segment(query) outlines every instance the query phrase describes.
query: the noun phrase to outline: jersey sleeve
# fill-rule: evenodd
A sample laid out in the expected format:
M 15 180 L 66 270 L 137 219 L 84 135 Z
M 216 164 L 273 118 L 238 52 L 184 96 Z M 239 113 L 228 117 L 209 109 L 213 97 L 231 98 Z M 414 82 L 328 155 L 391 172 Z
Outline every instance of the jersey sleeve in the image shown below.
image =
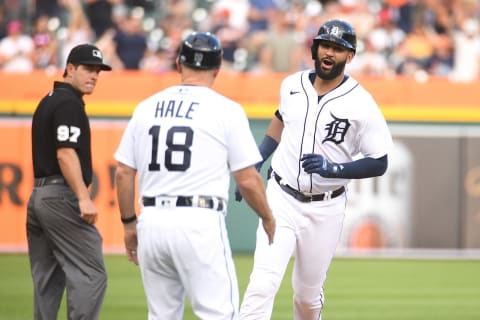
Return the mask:
M 127 124 L 126 128 L 123 133 L 120 143 L 115 153 L 114 152 L 114 157 L 117 161 L 122 163 L 132 168 L 137 169 L 137 164 L 135 156 L 135 134 L 136 118 L 134 114 Z
M 360 147 L 360 151 L 365 157 L 378 158 L 388 154 L 393 144 L 391 134 L 386 121 L 378 107 L 374 107 L 372 112 L 369 113 L 369 117 L 367 121 L 363 131 L 362 136 Z
M 228 157 L 228 161 L 231 171 L 237 171 L 256 164 L 262 160 L 261 156 L 254 138 L 246 115 L 240 105 L 232 110 L 234 110 L 230 115 L 230 123 L 227 137 Z

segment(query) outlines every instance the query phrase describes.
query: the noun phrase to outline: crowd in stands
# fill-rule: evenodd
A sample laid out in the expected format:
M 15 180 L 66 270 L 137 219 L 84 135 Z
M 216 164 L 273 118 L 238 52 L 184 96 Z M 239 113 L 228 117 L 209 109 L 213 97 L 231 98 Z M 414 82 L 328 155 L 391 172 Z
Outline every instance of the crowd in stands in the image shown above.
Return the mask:
M 64 68 L 65 56 L 74 45 L 87 42 L 94 43 L 103 51 L 105 61 L 116 70 L 143 70 L 162 73 L 174 70 L 177 49 L 184 36 L 192 30 L 210 31 L 218 36 L 224 48 L 224 68 L 233 72 L 247 72 L 257 74 L 276 72 L 292 72 L 313 67 L 310 49 L 311 41 L 324 21 L 334 18 L 346 20 L 356 28 L 358 40 L 356 57 L 348 67 L 348 73 L 377 77 L 410 76 L 420 80 L 430 77 L 443 77 L 460 83 L 480 79 L 480 1 L 476 0 L 32 0 L 0 0 L 0 69 L 4 72 L 29 72 L 36 70 L 55 72 Z

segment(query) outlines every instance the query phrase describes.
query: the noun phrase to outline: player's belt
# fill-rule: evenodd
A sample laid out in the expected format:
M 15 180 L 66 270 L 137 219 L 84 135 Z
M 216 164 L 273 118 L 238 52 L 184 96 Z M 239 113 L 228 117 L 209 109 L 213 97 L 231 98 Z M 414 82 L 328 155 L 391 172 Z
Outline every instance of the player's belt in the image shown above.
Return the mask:
M 34 186 L 37 187 L 39 187 L 47 185 L 67 185 L 67 184 L 65 180 L 62 176 L 50 176 L 48 177 L 36 178 L 34 182 Z
M 292 196 L 296 199 L 302 202 L 321 201 L 329 199 L 338 197 L 345 192 L 345 187 L 343 186 L 336 190 L 328 192 L 321 194 L 307 195 L 301 192 L 282 182 L 282 179 L 277 173 L 273 172 L 272 175 L 283 191 Z
M 226 208 L 226 204 L 224 199 L 218 197 L 206 196 L 159 196 L 157 197 L 142 197 L 143 206 L 149 206 L 172 207 L 195 207 L 202 208 L 213 209 L 217 211 L 224 211 Z

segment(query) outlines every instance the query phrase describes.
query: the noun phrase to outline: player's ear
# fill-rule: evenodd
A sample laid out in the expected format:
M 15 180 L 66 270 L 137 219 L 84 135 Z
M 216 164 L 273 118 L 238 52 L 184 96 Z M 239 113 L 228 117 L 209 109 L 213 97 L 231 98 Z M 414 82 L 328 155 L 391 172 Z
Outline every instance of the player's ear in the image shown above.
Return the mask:
M 76 67 L 75 65 L 71 63 L 67 63 L 67 64 L 64 70 L 63 77 L 63 78 L 67 78 L 67 77 L 71 76 Z
M 176 60 L 176 68 L 179 73 L 181 73 L 181 64 L 177 58 Z
M 355 55 L 355 52 L 350 50 L 349 51 L 349 52 L 347 56 L 347 64 L 351 62 L 353 59 Z

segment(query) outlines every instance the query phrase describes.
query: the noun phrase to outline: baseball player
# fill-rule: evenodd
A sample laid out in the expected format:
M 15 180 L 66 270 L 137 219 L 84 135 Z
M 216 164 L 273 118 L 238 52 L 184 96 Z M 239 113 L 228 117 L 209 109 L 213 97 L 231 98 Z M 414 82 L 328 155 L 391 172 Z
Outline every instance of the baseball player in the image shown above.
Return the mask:
M 220 68 L 222 57 L 222 50 L 219 40 L 211 33 L 194 33 L 189 35 L 182 43 L 177 60 L 177 67 L 181 74 L 181 84 L 170 87 L 142 101 L 136 108 L 126 128 L 115 156 L 118 161 L 116 184 L 122 222 L 124 226 L 125 242 L 128 258 L 139 265 L 147 299 L 149 320 L 174 320 L 183 318 L 184 300 L 188 297 L 194 313 L 201 319 L 218 320 L 237 319 L 239 303 L 238 283 L 225 223 L 230 174 L 231 172 L 243 196 L 261 218 L 267 246 L 272 243 L 275 229 L 275 221 L 267 203 L 263 181 L 253 165 L 261 159 L 245 113 L 240 105 L 215 92 L 211 88 Z M 141 207 L 138 222 L 134 204 L 134 186 L 137 173 Z
M 270 176 L 267 187 L 267 199 L 278 224 L 274 243 L 268 247 L 264 233 L 257 231 L 257 238 L 253 270 L 240 309 L 240 319 L 270 319 L 275 295 L 280 285 L 290 258 L 295 256 L 292 283 L 294 294 L 294 320 L 319 320 L 324 302 L 323 285 L 340 236 L 346 205 L 346 187 L 350 179 L 356 179 L 381 176 L 387 169 L 387 154 L 392 142 L 388 127 L 374 99 L 356 80 L 344 73 L 345 65 L 354 59 L 356 48 L 356 35 L 354 29 L 346 22 L 332 19 L 322 25 L 311 47 L 312 58 L 315 62 L 315 69 L 299 72 L 287 77 L 281 84 L 279 108 L 268 127 L 266 135 L 259 148 L 263 158 L 258 167 L 273 153 Z
M 68 55 L 63 82 L 55 81 L 53 88 L 40 102 L 34 113 L 32 121 L 32 145 L 33 167 L 35 179 L 33 191 L 28 202 L 27 215 L 27 233 L 29 258 L 34 287 L 34 319 L 39 320 L 56 319 L 63 294 L 66 287 L 68 320 L 98 319 L 107 284 L 107 280 L 102 251 L 102 238 L 95 226 L 98 214 L 89 192 L 92 181 L 92 164 L 90 128 L 83 99 L 83 95 L 93 93 L 101 70 L 108 71 L 112 68 L 103 63 L 101 51 L 95 45 L 83 44 L 73 48 Z

